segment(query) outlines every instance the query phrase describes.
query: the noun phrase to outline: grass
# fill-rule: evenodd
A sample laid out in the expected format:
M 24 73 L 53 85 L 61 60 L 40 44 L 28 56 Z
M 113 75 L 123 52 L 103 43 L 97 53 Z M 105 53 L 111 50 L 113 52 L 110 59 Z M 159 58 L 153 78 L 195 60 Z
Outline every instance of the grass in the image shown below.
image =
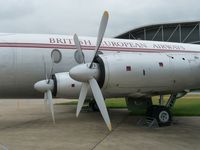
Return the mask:
M 194 97 L 190 97 L 188 96 L 184 98 L 177 100 L 177 101 L 174 108 L 173 109 L 173 114 L 177 116 L 200 116 L 200 95 L 197 97 L 198 96 Z
M 106 106 L 109 108 L 127 108 L 126 102 L 124 98 L 119 98 L 115 99 L 107 99 L 106 102 Z
M 182 98 L 178 99 L 177 100 L 174 107 L 173 106 L 172 112 L 174 116 L 200 116 L 200 95 L 194 95 L 190 94 L 192 95 L 188 95 Z M 153 99 L 153 103 L 156 104 L 158 104 L 158 97 L 154 97 Z M 168 96 L 167 95 L 164 99 L 165 104 L 167 101 Z
M 200 95 L 194 95 L 190 94 L 192 95 L 188 95 L 182 98 L 177 100 L 173 109 L 172 110 L 173 115 L 176 116 L 200 116 Z M 119 108 L 124 109 L 122 108 L 127 108 L 127 106 L 125 100 L 126 99 L 120 98 L 116 99 L 107 99 L 106 102 L 107 107 L 111 109 L 115 108 Z M 143 111 L 138 110 L 133 113 L 130 114 L 139 115 L 143 115 L 144 113 L 144 111 Z M 153 104 L 158 104 L 158 101 L 159 97 L 153 97 Z M 64 103 L 62 104 L 72 105 L 76 105 L 77 103 L 77 101 L 72 101 L 74 102 Z M 164 99 L 165 104 L 167 101 L 168 96 L 165 96 Z

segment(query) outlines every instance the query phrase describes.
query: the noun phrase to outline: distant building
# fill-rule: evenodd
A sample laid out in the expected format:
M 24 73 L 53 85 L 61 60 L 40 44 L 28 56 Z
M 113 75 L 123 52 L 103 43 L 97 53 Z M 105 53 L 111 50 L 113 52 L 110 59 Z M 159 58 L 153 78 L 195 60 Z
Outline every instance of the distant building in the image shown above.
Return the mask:
M 116 38 L 129 39 L 151 40 L 152 41 L 165 41 L 174 42 L 187 43 L 200 44 L 200 22 L 183 22 L 179 23 L 175 23 L 159 24 L 145 26 L 133 29 L 133 30 L 126 32 L 117 36 L 116 37 Z

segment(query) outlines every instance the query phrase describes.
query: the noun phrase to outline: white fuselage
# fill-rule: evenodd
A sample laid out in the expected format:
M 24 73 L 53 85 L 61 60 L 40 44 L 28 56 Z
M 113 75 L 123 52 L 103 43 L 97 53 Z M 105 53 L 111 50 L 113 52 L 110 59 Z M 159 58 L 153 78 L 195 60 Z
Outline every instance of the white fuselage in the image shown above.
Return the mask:
M 103 87 L 105 94 L 109 97 L 118 97 L 128 95 L 132 96 L 143 93 L 155 95 L 160 92 L 165 94 L 187 90 L 200 88 L 200 45 L 160 42 L 115 39 L 110 39 L 104 38 L 100 50 L 103 53 L 104 59 L 110 61 L 108 64 L 109 76 L 112 75 L 112 78 L 105 80 L 109 80 L 108 84 Z M 45 64 L 46 62 L 47 72 L 50 72 L 51 66 L 51 53 L 54 48 L 59 49 L 62 54 L 62 59 L 60 63 L 54 65 L 53 73 L 67 72 L 77 64 L 74 57 L 76 49 L 72 37 L 63 35 L 43 35 L 9 34 L 0 34 L 0 98 L 36 98 L 43 97 L 43 94 L 36 91 L 33 86 L 37 81 L 45 79 Z M 80 39 L 83 51 L 87 62 L 89 62 L 93 56 L 96 38 L 82 37 Z M 110 62 L 112 62 L 112 64 L 109 69 Z M 107 87 L 110 90 L 106 90 Z

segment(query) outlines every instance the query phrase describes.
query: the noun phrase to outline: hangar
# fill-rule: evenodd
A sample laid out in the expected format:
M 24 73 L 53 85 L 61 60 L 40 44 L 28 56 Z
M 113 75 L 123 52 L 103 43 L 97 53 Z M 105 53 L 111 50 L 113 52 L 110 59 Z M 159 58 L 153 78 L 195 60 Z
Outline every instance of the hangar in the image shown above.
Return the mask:
M 174 42 L 187 43 L 200 44 L 200 21 L 195 21 L 193 22 L 187 22 L 171 23 L 167 23 L 143 26 L 126 32 L 117 36 L 116 37 L 116 38 L 127 39 L 149 40 L 152 41 L 163 41 Z

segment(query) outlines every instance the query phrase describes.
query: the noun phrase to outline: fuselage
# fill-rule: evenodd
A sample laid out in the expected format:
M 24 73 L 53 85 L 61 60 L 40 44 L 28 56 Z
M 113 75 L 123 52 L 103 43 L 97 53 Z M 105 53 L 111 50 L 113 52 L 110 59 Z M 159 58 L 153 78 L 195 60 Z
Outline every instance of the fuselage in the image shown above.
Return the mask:
M 54 64 L 53 73 L 68 72 L 73 67 L 77 65 L 75 58 L 76 47 L 75 47 L 72 36 L 58 35 L 10 34 L 0 34 L 0 98 L 40 98 L 44 95 L 34 90 L 33 86 L 37 81 L 45 79 L 45 67 L 49 74 L 52 65 L 51 56 L 52 49 L 58 49 L 62 54 L 61 62 Z M 158 88 L 166 87 L 166 95 L 171 89 L 183 91 L 182 90 L 196 89 L 200 87 L 200 46 L 198 45 L 163 42 L 158 42 L 135 40 L 127 40 L 108 38 L 104 38 L 100 50 L 105 55 L 113 55 L 121 53 L 127 55 L 132 54 L 133 57 L 127 59 L 131 59 L 132 58 L 134 63 L 137 64 L 136 68 L 146 68 L 144 74 L 149 71 L 151 76 L 143 78 L 138 77 L 137 82 L 135 79 L 135 87 L 129 87 L 134 88 L 141 87 L 148 88 L 146 83 L 148 83 Z M 96 42 L 96 38 L 88 37 L 80 37 L 80 42 L 85 56 L 86 62 L 90 61 L 94 54 L 94 50 Z M 151 64 L 152 60 L 158 65 L 158 69 Z M 124 78 L 120 83 L 128 84 Z M 164 67 L 166 71 L 158 70 Z M 118 58 L 118 63 L 120 63 L 120 58 Z M 141 83 L 144 78 L 145 83 Z

